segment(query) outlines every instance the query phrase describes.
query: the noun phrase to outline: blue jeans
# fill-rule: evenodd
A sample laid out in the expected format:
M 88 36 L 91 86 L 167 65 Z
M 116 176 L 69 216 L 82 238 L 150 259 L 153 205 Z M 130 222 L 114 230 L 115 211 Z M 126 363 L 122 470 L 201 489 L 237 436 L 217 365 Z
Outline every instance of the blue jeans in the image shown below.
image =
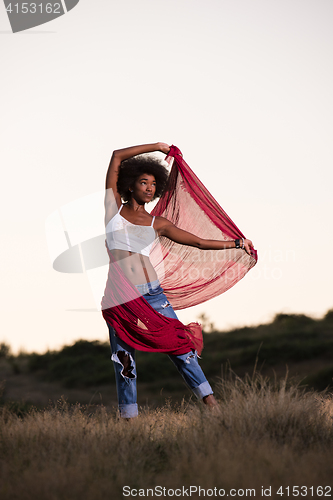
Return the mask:
M 136 380 L 137 377 L 135 359 L 135 350 L 116 336 L 115 331 L 111 325 L 107 323 L 109 330 L 112 355 L 111 358 L 114 364 L 119 408 L 121 417 L 126 418 L 136 417 L 138 414 Z M 212 389 L 205 376 L 198 362 L 196 351 L 193 350 L 185 354 L 179 355 L 169 355 L 169 357 L 175 365 L 185 381 L 198 399 L 201 399 L 213 393 Z M 164 294 L 158 280 L 153 282 L 136 286 L 138 290 L 152 307 L 158 312 L 167 317 L 178 319 L 171 305 Z M 121 359 L 120 353 L 129 355 L 130 366 L 124 375 L 124 366 Z

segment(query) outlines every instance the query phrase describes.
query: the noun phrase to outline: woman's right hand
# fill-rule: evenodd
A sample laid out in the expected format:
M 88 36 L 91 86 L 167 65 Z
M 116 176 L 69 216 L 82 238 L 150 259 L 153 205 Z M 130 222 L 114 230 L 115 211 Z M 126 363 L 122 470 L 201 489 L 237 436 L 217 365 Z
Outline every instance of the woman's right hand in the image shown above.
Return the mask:
M 161 142 L 159 142 L 158 145 L 158 150 L 162 152 L 163 153 L 168 154 L 170 150 L 170 146 L 168 144 Z

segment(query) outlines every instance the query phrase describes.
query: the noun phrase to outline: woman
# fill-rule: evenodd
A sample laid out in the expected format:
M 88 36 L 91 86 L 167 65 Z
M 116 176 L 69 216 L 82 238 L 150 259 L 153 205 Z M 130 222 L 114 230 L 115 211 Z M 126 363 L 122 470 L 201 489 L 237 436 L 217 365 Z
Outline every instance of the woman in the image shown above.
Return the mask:
M 145 210 L 145 204 L 162 195 L 167 179 L 167 171 L 157 160 L 135 156 L 156 151 L 168 154 L 171 147 L 163 142 L 130 147 L 114 151 L 111 160 L 106 178 L 105 218 L 108 250 L 111 259 L 118 264 L 123 274 L 155 311 L 170 319 L 171 326 L 178 323 L 176 315 L 160 286 L 158 278 L 149 258 L 150 249 L 156 237 L 162 236 L 179 244 L 206 250 L 220 250 L 233 248 L 240 243 L 236 240 L 222 241 L 203 239 L 179 228 L 164 217 L 153 217 Z M 111 346 L 116 378 L 120 417 L 129 418 L 137 417 L 135 349 L 116 333 L 111 323 L 105 316 L 109 329 Z M 217 405 L 213 392 L 198 363 L 196 349 L 187 347 L 184 352 L 184 343 L 181 349 L 175 349 L 175 354 L 169 354 L 169 356 L 194 394 L 206 404 L 212 406 Z M 249 255 L 253 246 L 250 240 L 243 238 L 242 247 Z M 117 213 L 114 213 L 114 201 L 117 206 Z M 174 339 L 181 337 L 178 332 Z M 122 198 L 126 203 L 122 205 Z M 157 345 L 155 350 L 159 350 Z

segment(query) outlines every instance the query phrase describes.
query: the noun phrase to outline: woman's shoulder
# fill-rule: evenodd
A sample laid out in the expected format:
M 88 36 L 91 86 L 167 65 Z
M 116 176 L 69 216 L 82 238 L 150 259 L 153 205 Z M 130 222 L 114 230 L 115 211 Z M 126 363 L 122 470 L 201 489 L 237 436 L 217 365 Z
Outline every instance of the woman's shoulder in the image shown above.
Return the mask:
M 173 225 L 173 223 L 166 218 L 161 216 L 156 216 L 155 218 L 154 227 L 156 230 L 157 231 L 161 230 L 163 228 L 168 225 Z

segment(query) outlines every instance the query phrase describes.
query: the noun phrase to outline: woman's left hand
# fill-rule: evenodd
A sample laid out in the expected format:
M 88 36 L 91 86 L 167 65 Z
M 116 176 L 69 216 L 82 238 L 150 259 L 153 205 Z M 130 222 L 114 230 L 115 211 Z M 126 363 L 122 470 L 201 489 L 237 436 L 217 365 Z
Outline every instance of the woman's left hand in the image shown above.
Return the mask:
M 244 239 L 244 248 L 246 252 L 250 255 L 251 255 L 251 248 L 253 248 L 253 245 L 252 241 L 248 239 Z

